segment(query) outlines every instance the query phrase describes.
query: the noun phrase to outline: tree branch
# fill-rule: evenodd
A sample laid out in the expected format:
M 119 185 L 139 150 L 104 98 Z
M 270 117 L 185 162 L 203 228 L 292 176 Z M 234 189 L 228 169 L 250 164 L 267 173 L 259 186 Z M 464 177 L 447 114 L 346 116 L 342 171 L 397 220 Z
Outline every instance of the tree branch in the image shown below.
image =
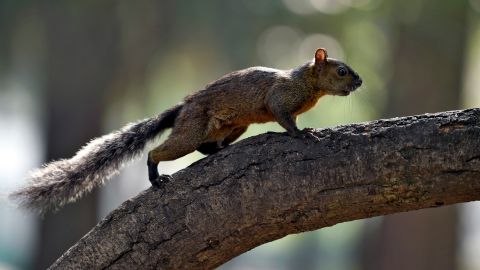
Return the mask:
M 174 180 L 158 191 L 149 189 L 123 204 L 109 215 L 52 265 L 51 269 L 211 269 L 250 249 L 289 234 L 318 229 L 347 221 L 480 199 L 480 109 L 466 110 L 382 120 L 327 129 L 317 130 L 318 142 L 311 139 L 293 139 L 285 134 L 269 133 L 246 139 L 198 162 L 173 175 Z

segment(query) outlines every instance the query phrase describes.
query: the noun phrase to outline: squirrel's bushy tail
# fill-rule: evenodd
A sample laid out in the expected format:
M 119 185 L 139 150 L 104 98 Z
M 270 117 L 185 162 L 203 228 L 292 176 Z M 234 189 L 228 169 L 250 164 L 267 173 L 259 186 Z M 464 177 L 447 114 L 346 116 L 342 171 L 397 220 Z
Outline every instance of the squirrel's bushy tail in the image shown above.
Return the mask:
M 126 126 L 119 130 L 91 141 L 78 151 L 72 158 L 55 161 L 47 164 L 31 173 L 29 177 L 29 182 L 26 186 L 10 195 L 12 199 L 18 201 L 22 207 L 41 213 L 51 210 L 55 210 L 67 203 L 74 201 L 97 186 L 101 185 L 104 181 L 116 174 L 123 165 L 141 154 L 147 142 L 153 139 L 165 129 L 173 126 L 175 120 L 183 105 L 178 105 L 155 117 L 149 118 Z

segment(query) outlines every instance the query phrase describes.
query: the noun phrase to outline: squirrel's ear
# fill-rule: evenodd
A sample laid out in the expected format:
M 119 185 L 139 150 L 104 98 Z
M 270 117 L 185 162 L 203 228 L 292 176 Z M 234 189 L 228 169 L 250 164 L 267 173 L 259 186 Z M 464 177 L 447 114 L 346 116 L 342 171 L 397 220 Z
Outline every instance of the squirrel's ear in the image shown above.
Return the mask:
M 316 50 L 315 55 L 315 64 L 323 64 L 327 61 L 327 57 L 328 57 L 326 49 L 322 48 L 320 48 Z

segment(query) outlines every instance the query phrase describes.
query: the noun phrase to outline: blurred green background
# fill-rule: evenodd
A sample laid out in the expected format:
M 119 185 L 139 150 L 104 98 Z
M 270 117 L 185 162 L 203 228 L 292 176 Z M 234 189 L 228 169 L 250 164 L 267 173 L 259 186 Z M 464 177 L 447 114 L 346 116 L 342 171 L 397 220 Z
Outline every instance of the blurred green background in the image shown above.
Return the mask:
M 162 112 L 190 93 L 230 71 L 258 65 L 284 69 L 293 68 L 311 59 L 317 46 L 327 48 L 330 56 L 346 61 L 363 77 L 364 83 L 360 91 L 348 97 L 326 97 L 321 99 L 317 107 L 300 117 L 300 127 L 325 127 L 380 118 L 480 106 L 480 0 L 435 1 L 431 0 L 405 1 L 370 0 L 324 0 L 150 1 L 62 1 L 2 0 L 0 4 L 0 221 L 0 269 L 45 269 L 111 210 L 130 197 L 149 186 L 144 159 L 126 168 L 121 175 L 82 200 L 42 219 L 14 208 L 6 199 L 6 194 L 20 185 L 28 171 L 49 160 L 72 156 L 78 148 L 91 139 L 121 127 L 126 123 Z M 224 270 L 257 269 L 447 269 L 473 270 L 480 269 L 480 209 L 476 203 L 419 211 L 340 224 L 319 231 L 290 236 L 255 249 L 234 259 L 220 268 Z M 178 160 L 161 164 L 159 169 L 170 174 L 203 157 L 198 152 Z M 284 131 L 276 124 L 253 125 L 242 138 L 269 131 Z

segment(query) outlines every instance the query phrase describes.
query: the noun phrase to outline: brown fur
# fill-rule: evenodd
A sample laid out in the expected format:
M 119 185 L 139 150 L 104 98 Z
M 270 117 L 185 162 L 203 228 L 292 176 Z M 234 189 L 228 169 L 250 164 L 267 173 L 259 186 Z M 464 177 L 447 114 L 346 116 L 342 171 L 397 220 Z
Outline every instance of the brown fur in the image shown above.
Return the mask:
M 192 94 L 185 98 L 183 107 L 174 124 L 172 132 L 167 140 L 149 153 L 150 163 L 155 165 L 162 161 L 175 159 L 194 151 L 209 147 L 205 152 L 216 152 L 210 147 L 215 147 L 219 149 L 238 138 L 247 128 L 249 124 L 277 121 L 293 136 L 302 135 L 295 124 L 296 116 L 311 109 L 323 95 L 347 95 L 361 85 L 361 79 L 351 68 L 338 60 L 328 59 L 325 49 L 320 49 L 316 51 L 314 60 L 292 70 L 282 70 L 260 67 L 254 67 L 230 73 L 207 85 L 205 89 Z M 337 70 L 340 66 L 344 66 L 348 74 L 340 77 Z

